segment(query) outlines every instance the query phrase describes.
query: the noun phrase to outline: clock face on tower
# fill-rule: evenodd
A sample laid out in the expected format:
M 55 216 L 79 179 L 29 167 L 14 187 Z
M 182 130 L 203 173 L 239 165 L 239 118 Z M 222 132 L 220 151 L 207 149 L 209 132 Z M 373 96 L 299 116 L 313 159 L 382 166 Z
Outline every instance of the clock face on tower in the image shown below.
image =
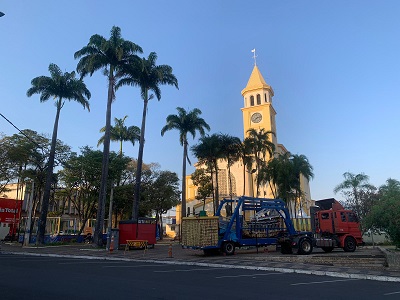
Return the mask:
M 252 113 L 251 120 L 254 123 L 259 123 L 262 119 L 262 115 L 259 113 L 257 112 L 253 114 Z

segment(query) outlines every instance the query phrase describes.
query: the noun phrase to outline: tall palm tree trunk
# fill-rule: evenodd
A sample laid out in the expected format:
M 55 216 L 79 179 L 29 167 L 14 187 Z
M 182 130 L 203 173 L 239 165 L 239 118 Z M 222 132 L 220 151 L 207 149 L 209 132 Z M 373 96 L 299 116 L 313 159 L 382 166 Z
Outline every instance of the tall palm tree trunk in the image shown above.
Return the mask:
M 185 216 L 186 216 L 186 169 L 187 149 L 187 143 L 188 145 L 186 138 L 184 138 L 183 147 L 183 154 L 182 173 L 182 194 L 181 213 L 181 218 Z
M 139 145 L 139 150 L 138 157 L 136 174 L 135 178 L 134 201 L 132 213 L 132 218 L 137 221 L 138 220 L 139 212 L 140 189 L 141 187 L 141 178 L 143 158 L 144 143 L 145 129 L 147 109 L 149 99 L 148 98 L 148 90 L 146 90 L 144 96 L 144 105 L 143 109 L 141 129 Z
M 219 191 L 218 174 L 218 165 L 216 161 L 215 163 L 215 178 L 216 182 L 215 191 L 215 199 L 214 212 L 214 216 L 216 213 L 217 209 L 219 205 Z
M 103 229 L 105 214 L 105 207 L 107 187 L 108 171 L 109 161 L 110 139 L 111 117 L 111 109 L 113 96 L 114 86 L 113 68 L 111 66 L 110 70 L 107 105 L 106 114 L 106 124 L 103 147 L 102 171 L 97 213 L 96 221 L 93 238 L 93 243 L 98 246 L 102 246 L 103 242 L 102 240 L 103 236 Z
M 57 102 L 57 110 L 53 130 L 51 146 L 49 157 L 46 179 L 45 187 L 42 204 L 41 214 L 39 219 L 37 243 L 40 244 L 44 244 L 45 240 L 45 234 L 47 217 L 49 204 L 50 194 L 53 175 L 54 162 L 55 158 L 55 152 L 57 137 L 58 127 L 60 112 L 62 105 L 60 98 Z

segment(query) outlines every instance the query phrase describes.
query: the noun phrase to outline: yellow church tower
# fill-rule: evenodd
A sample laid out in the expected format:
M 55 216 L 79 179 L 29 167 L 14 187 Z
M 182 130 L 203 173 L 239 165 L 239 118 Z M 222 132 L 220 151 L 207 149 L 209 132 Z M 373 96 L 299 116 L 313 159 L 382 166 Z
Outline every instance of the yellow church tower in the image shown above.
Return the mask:
M 244 137 L 248 136 L 247 131 L 252 128 L 257 129 L 264 128 L 265 131 L 271 131 L 276 134 L 271 137 L 271 141 L 277 146 L 275 117 L 276 113 L 275 109 L 273 108 L 272 101 L 274 94 L 272 87 L 267 84 L 264 79 L 256 64 L 255 65 L 246 86 L 241 92 L 244 99 L 244 107 L 241 109 L 243 114 L 243 121 Z

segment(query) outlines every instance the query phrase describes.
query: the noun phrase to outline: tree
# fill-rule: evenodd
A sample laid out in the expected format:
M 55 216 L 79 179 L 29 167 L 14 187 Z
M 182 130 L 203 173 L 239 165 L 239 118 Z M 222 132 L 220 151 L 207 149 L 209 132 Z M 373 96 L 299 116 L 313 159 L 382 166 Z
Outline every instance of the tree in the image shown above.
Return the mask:
M 194 185 L 197 186 L 197 192 L 195 197 L 198 201 L 199 200 L 203 201 L 203 210 L 204 212 L 205 208 L 206 199 L 212 195 L 213 191 L 212 178 L 211 176 L 207 174 L 205 169 L 196 169 L 194 173 L 191 176 L 191 181 L 192 179 Z
M 301 218 L 303 212 L 302 208 L 302 204 L 304 196 L 304 194 L 301 188 L 302 177 L 307 181 L 314 177 L 313 168 L 309 162 L 307 157 L 304 155 L 292 155 L 290 160 L 293 167 L 292 169 L 294 178 L 293 179 L 295 194 L 296 192 L 295 198 L 298 202 L 299 206 L 299 210 L 301 214 Z M 296 212 L 296 206 L 297 202 L 296 200 L 294 208 Z
M 239 148 L 239 155 L 241 162 L 243 165 L 243 195 L 245 195 L 246 187 L 246 171 L 251 174 L 251 170 L 252 166 L 254 160 L 252 155 L 251 144 L 249 140 L 245 139 L 241 144 Z
M 268 159 L 273 157 L 275 149 L 275 144 L 269 140 L 269 136 L 275 132 L 270 131 L 265 131 L 264 127 L 259 130 L 252 128 L 247 131 L 248 135 L 246 139 L 249 146 L 252 150 L 254 157 L 256 165 L 255 164 L 255 169 L 258 175 L 261 168 L 266 164 L 267 158 L 267 151 L 269 155 Z M 256 190 L 257 188 L 256 196 L 260 195 L 259 194 L 259 189 L 260 183 L 257 175 L 256 180 Z
M 126 66 L 118 75 L 120 79 L 116 87 L 118 88 L 124 85 L 136 86 L 140 88 L 142 97 L 144 104 L 143 106 L 142 121 L 140 132 L 140 137 L 138 159 L 138 164 L 135 183 L 134 202 L 132 214 L 133 219 L 137 220 L 140 197 L 140 190 L 142 169 L 144 145 L 146 118 L 148 103 L 155 95 L 159 101 L 161 98 L 161 92 L 160 85 L 172 85 L 178 88 L 178 82 L 171 67 L 167 65 L 156 65 L 157 55 L 155 52 L 151 52 L 147 59 L 144 57 Z M 154 93 L 149 95 L 151 91 Z
M 389 236 L 398 249 L 400 245 L 400 182 L 397 180 L 389 178 L 386 182 L 386 184 L 381 186 L 378 193 L 379 200 L 375 201 L 373 205 L 370 213 L 366 216 L 365 220 L 365 224 L 366 228 L 384 230 Z
M 77 212 L 82 227 L 79 230 L 79 235 L 83 230 L 88 219 L 94 218 L 96 212 L 98 195 L 99 195 L 101 178 L 102 158 L 103 155 L 101 151 L 95 151 L 87 146 L 82 148 L 81 149 L 81 155 L 73 157 L 69 160 L 63 170 L 59 171 L 59 177 L 63 185 L 62 192 L 69 202 L 73 204 Z M 109 180 L 108 184 L 111 185 L 111 181 L 119 177 L 123 170 L 126 169 L 127 165 L 130 160 L 128 157 L 122 157 L 114 152 L 110 152 L 110 165 Z
M 170 209 L 175 206 L 180 202 L 179 179 L 176 173 L 168 171 L 162 171 L 154 175 L 155 176 L 154 180 L 144 189 L 142 194 L 144 201 L 151 210 L 156 215 L 156 219 L 160 221 L 160 226 L 161 230 L 160 234 L 161 238 L 163 235 L 162 230 L 163 226 L 162 221 L 162 214 L 166 213 Z
M 83 81 L 75 78 L 75 72 L 67 72 L 63 73 L 58 66 L 54 64 L 50 64 L 49 67 L 50 77 L 44 76 L 40 76 L 35 78 L 31 81 L 32 87 L 28 89 L 27 96 L 30 97 L 35 94 L 40 94 L 40 102 L 45 102 L 51 98 L 54 98 L 56 102 L 56 115 L 53 129 L 51 145 L 47 169 L 46 182 L 44 192 L 40 219 L 39 220 L 38 243 L 43 244 L 44 240 L 50 195 L 53 173 L 55 153 L 60 112 L 66 100 L 79 102 L 85 109 L 86 107 L 89 111 L 89 100 L 91 95 Z
M 369 183 L 369 177 L 363 173 L 358 174 L 354 174 L 349 172 L 345 172 L 342 176 L 346 179 L 334 188 L 334 193 L 341 192 L 345 199 L 346 200 L 345 207 L 354 211 L 362 222 L 364 218 L 368 213 L 369 209 L 365 207 L 370 205 L 368 205 L 369 200 L 365 196 L 376 190 L 376 187 L 375 187 Z
M 92 76 L 95 71 L 102 70 L 107 77 L 108 81 L 108 88 L 105 131 L 104 135 L 101 184 L 98 205 L 95 229 L 93 243 L 102 246 L 102 231 L 104 220 L 106 193 L 108 173 L 109 150 L 110 146 L 111 130 L 111 107 L 112 103 L 115 98 L 115 84 L 116 80 L 115 76 L 116 72 L 120 72 L 124 66 L 131 64 L 138 60 L 136 53 L 142 53 L 142 48 L 134 43 L 123 39 L 121 36 L 121 28 L 113 26 L 110 33 L 110 37 L 107 41 L 103 36 L 96 34 L 91 36 L 88 44 L 74 54 L 75 59 L 80 58 L 77 66 L 77 70 L 82 77 L 88 75 Z
M 227 161 L 228 173 L 229 189 L 229 193 L 230 197 L 232 200 L 233 193 L 232 189 L 231 166 L 240 159 L 241 143 L 240 139 L 236 137 L 226 134 L 222 134 L 220 135 L 221 143 L 222 160 L 223 159 Z
M 207 124 L 203 118 L 199 117 L 201 115 L 201 111 L 196 108 L 188 112 L 183 108 L 177 106 L 178 114 L 176 115 L 172 114 L 166 117 L 166 125 L 162 128 L 161 133 L 162 137 L 165 133 L 165 132 L 170 130 L 175 129 L 179 131 L 179 139 L 180 143 L 183 147 L 182 180 L 182 191 L 181 214 L 181 218 L 186 215 L 186 160 L 191 164 L 188 156 L 188 143 L 187 136 L 189 132 L 194 140 L 197 130 L 201 136 L 205 136 L 205 129 L 210 130 L 210 126 Z
M 131 142 L 134 147 L 136 141 L 139 141 L 140 137 L 140 131 L 139 127 L 135 126 L 128 126 L 130 127 L 125 126 L 125 121 L 128 116 L 126 114 L 123 119 L 114 118 L 115 126 L 111 126 L 110 131 L 110 141 L 116 141 L 120 142 L 120 152 L 119 152 L 122 157 L 123 153 L 122 149 L 123 145 L 123 142 L 127 142 L 127 141 Z M 103 135 L 99 140 L 97 146 L 104 143 L 105 136 Z M 106 128 L 104 127 L 100 129 L 100 132 L 105 132 Z
M 220 134 L 213 134 L 210 136 L 205 136 L 200 138 L 198 144 L 191 147 L 191 150 L 198 160 L 199 164 L 203 164 L 207 167 L 210 172 L 213 179 L 213 209 L 215 214 L 217 208 L 219 204 L 219 196 L 218 173 L 219 168 L 218 165 L 218 160 L 222 158 L 221 143 Z M 215 176 L 215 187 L 214 184 L 214 174 Z

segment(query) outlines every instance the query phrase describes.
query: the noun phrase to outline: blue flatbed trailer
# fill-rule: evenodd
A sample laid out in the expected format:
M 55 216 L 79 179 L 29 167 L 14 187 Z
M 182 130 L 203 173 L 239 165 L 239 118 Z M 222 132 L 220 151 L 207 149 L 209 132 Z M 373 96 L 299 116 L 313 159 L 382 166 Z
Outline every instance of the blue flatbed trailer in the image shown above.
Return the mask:
M 235 199 L 223 199 L 218 208 L 215 217 L 218 217 L 218 229 L 203 229 L 196 229 L 203 234 L 201 243 L 194 243 L 185 239 L 185 222 L 182 223 L 183 247 L 202 249 L 206 254 L 219 250 L 228 255 L 234 254 L 236 247 L 280 245 L 282 253 L 291 253 L 293 248 L 298 248 L 298 253 L 303 254 L 308 254 L 312 252 L 313 244 L 312 232 L 296 232 L 288 210 L 283 200 L 277 199 L 256 198 L 243 196 Z M 244 216 L 248 212 L 248 220 L 246 221 Z M 225 216 L 222 215 L 225 209 Z M 189 243 L 195 244 L 197 245 L 189 245 Z M 218 237 L 214 237 L 217 233 Z

